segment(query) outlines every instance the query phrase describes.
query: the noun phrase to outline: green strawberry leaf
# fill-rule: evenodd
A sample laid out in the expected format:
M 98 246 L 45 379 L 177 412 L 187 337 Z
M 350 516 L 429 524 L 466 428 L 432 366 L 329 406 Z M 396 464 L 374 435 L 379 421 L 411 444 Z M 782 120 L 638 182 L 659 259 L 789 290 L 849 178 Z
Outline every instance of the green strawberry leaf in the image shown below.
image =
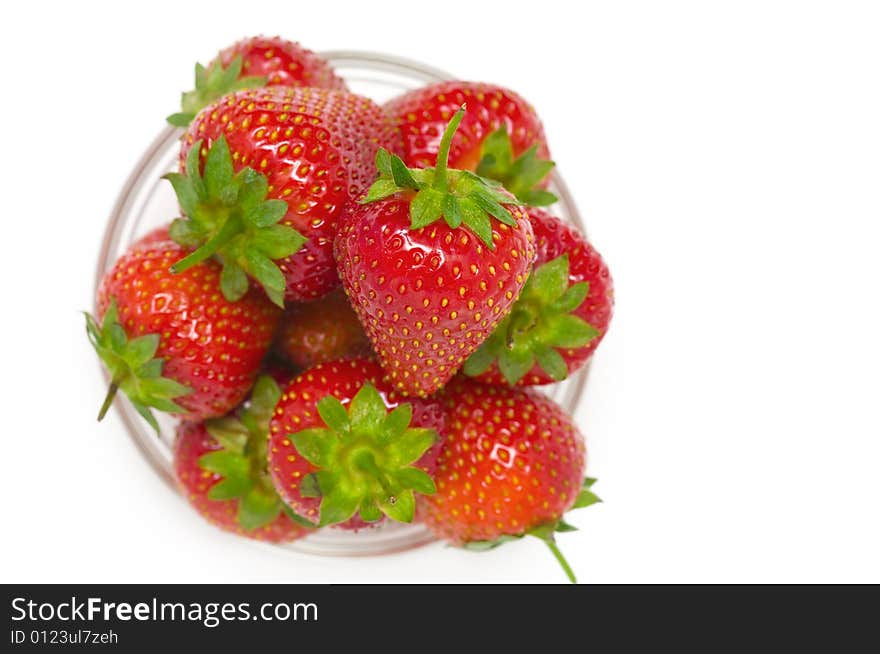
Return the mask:
M 421 428 L 410 428 L 393 440 L 389 440 L 387 446 L 388 458 L 395 465 L 401 467 L 410 465 L 418 461 L 421 457 L 439 438 L 435 430 Z
M 388 413 L 387 409 L 379 393 L 373 385 L 366 382 L 352 399 L 348 409 L 352 428 L 360 432 L 373 433 L 378 432 Z
M 534 365 L 535 358 L 535 354 L 530 348 L 516 347 L 514 348 L 500 351 L 498 358 L 498 366 L 501 373 L 509 384 L 513 385 L 520 379 L 525 376 Z
M 559 381 L 563 380 L 567 377 L 568 371 L 564 358 L 554 349 L 543 344 L 535 345 L 534 353 L 538 364 L 552 379 Z
M 322 527 L 347 521 L 357 512 L 360 503 L 356 494 L 348 492 L 342 486 L 337 486 L 328 494 L 323 495 L 320 508 L 320 520 L 317 526 Z
M 224 68 L 219 60 L 215 61 L 208 69 L 197 63 L 195 67 L 195 89 L 181 94 L 181 112 L 173 113 L 167 117 L 167 121 L 175 127 L 186 128 L 201 109 L 229 93 L 247 88 L 256 88 L 267 85 L 267 77 L 240 77 L 244 59 L 239 55 L 234 58 L 228 67 Z
M 284 514 L 292 521 L 300 526 L 305 527 L 310 529 L 314 529 L 315 525 L 305 518 L 296 513 L 288 506 L 282 502 L 281 507 Z
M 384 435 L 390 440 L 399 438 L 404 434 L 412 419 L 412 405 L 408 403 L 404 403 L 392 410 L 385 418 L 383 430 Z
M 415 512 L 415 498 L 412 490 L 405 490 L 405 491 L 378 502 L 378 506 L 381 511 L 390 518 L 399 522 L 406 523 L 412 522 Z
M 496 548 L 506 543 L 519 540 L 524 536 L 503 535 L 493 540 L 470 541 L 463 543 L 462 547 L 467 550 L 476 552 L 487 551 Z
M 359 509 L 359 514 L 362 520 L 366 522 L 374 522 L 380 520 L 384 514 L 375 503 L 367 502 L 363 502 Z
M 224 450 L 218 450 L 204 455 L 199 458 L 199 465 L 202 469 L 228 477 L 247 477 L 250 471 L 250 463 L 244 455 L 235 452 Z
M 436 493 L 436 487 L 431 476 L 419 468 L 410 467 L 400 470 L 396 475 L 396 481 L 401 487 L 410 488 L 425 495 L 430 495 Z
M 208 493 L 208 498 L 214 500 L 222 501 L 240 497 L 247 493 L 253 486 L 253 482 L 246 476 L 228 476 L 212 486 Z
M 564 520 L 560 519 L 557 524 L 555 531 L 558 533 L 563 533 L 567 532 L 578 531 L 578 528 L 565 522 Z
M 602 502 L 602 500 L 590 490 L 590 489 L 597 479 L 585 478 L 583 484 L 582 488 L 572 508 L 583 508 L 598 503 Z
M 247 275 L 241 267 L 233 262 L 229 262 L 224 265 L 221 271 L 220 282 L 221 291 L 225 298 L 231 301 L 238 301 L 246 294 L 249 288 L 249 283 Z
M 280 515 L 282 503 L 274 490 L 268 491 L 261 489 L 255 488 L 244 494 L 238 504 L 237 519 L 240 526 L 247 531 L 259 528 L 271 523 Z
M 332 464 L 334 456 L 339 444 L 334 442 L 334 432 L 328 429 L 314 428 L 302 430 L 290 436 L 291 440 L 301 456 L 314 466 L 319 467 L 327 467 Z
M 158 434 L 159 426 L 150 409 L 152 408 L 173 413 L 186 413 L 174 400 L 191 392 L 191 389 L 170 378 L 162 377 L 164 359 L 155 357 L 162 337 L 158 334 L 146 334 L 130 340 L 119 320 L 115 297 L 107 309 L 100 325 L 91 314 L 85 313 L 87 335 L 93 347 L 110 374 L 111 382 L 103 404 L 98 415 L 98 420 L 103 420 L 116 394 L 120 389 L 127 396 L 136 410 Z
M 556 313 L 568 313 L 579 307 L 585 300 L 589 293 L 589 282 L 578 282 L 568 287 L 559 298 L 551 304 L 551 309 Z
M 480 162 L 476 171 L 477 175 L 499 182 L 523 204 L 527 206 L 547 206 L 556 202 L 558 198 L 548 191 L 536 187 L 549 175 L 555 166 L 554 162 L 539 159 L 537 155 L 537 145 L 533 145 L 518 157 L 514 158 L 513 148 L 506 126 L 502 126 L 485 138 L 482 145 Z
M 351 423 L 347 411 L 340 401 L 332 395 L 328 395 L 320 400 L 317 404 L 317 409 L 321 418 L 329 428 L 338 432 L 346 433 L 351 430 Z

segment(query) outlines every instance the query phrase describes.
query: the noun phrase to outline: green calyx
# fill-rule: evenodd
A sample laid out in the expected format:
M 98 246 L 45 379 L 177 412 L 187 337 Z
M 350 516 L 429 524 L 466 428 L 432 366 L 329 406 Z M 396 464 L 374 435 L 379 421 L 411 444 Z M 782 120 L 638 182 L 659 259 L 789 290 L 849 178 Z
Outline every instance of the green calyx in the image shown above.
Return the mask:
M 292 511 L 284 505 L 274 488 L 267 467 L 267 445 L 270 420 L 275 406 L 282 394 L 276 382 L 270 376 L 262 376 L 257 379 L 248 404 L 235 415 L 206 421 L 205 426 L 209 434 L 221 444 L 222 449 L 203 455 L 198 462 L 202 469 L 224 477 L 207 492 L 210 499 L 220 501 L 237 499 L 237 521 L 244 530 L 249 531 L 269 524 L 275 520 L 282 511 L 291 516 Z M 296 516 L 294 521 L 312 526 Z
M 185 217 L 174 220 L 170 228 L 170 236 L 182 246 L 195 249 L 192 253 L 173 265 L 172 272 L 178 273 L 213 256 L 223 265 L 220 281 L 222 293 L 230 301 L 238 301 L 249 289 L 248 277 L 255 279 L 274 303 L 284 307 L 285 277 L 274 261 L 288 256 L 299 250 L 307 239 L 290 226 L 278 224 L 288 211 L 288 204 L 281 200 L 267 199 L 268 183 L 265 176 L 246 166 L 235 174 L 226 138 L 222 135 L 208 150 L 203 175 L 198 168 L 202 140 L 193 143 L 185 163 L 185 174 L 169 173 L 164 176 L 172 184 Z
M 472 541 L 464 544 L 464 548 L 473 551 L 485 551 L 499 546 L 507 542 L 518 540 L 526 536 L 536 537 L 546 544 L 562 568 L 571 583 L 578 583 L 575 574 L 563 555 L 556 542 L 555 534 L 579 530 L 561 519 L 534 527 L 520 535 L 505 535 L 490 541 Z M 590 490 L 597 479 L 591 478 L 585 478 L 580 492 L 571 508 L 574 509 L 583 508 L 603 501 Z
M 584 346 L 599 335 L 599 331 L 572 312 L 584 302 L 589 292 L 589 282 L 580 282 L 569 285 L 569 256 L 565 254 L 534 269 L 510 313 L 501 321 L 492 334 L 465 363 L 463 370 L 467 376 L 477 376 L 487 371 L 494 362 L 508 383 L 513 385 L 529 372 L 536 362 L 555 381 L 564 380 L 568 374 L 567 364 L 557 349 L 570 349 Z
M 188 126 L 200 110 L 223 96 L 233 92 L 245 89 L 263 87 L 267 82 L 267 78 L 254 76 L 240 77 L 243 65 L 243 57 L 239 54 L 231 62 L 228 67 L 223 67 L 219 58 L 207 68 L 198 63 L 195 66 L 195 89 L 181 94 L 181 112 L 172 114 L 167 117 L 167 122 L 174 126 L 184 128 Z
M 513 227 L 516 222 L 504 204 L 509 204 L 514 200 L 498 182 L 487 179 L 468 171 L 449 169 L 447 164 L 452 138 L 466 110 L 463 105 L 451 120 L 442 137 L 435 168 L 422 169 L 408 168 L 402 160 L 381 147 L 377 153 L 376 161 L 379 177 L 371 186 L 362 204 L 374 202 L 402 192 L 414 193 L 410 207 L 411 229 L 415 230 L 431 224 L 442 217 L 449 227 L 456 229 L 464 223 L 490 250 L 494 250 L 491 218 Z
M 430 476 L 414 465 L 436 441 L 438 436 L 435 430 L 409 427 L 412 416 L 412 405 L 405 403 L 388 412 L 380 394 L 372 384 L 366 383 L 352 399 L 347 410 L 332 394 L 322 398 L 317 405 L 318 412 L 326 427 L 306 429 L 289 435 L 299 453 L 319 470 L 306 476 L 300 486 L 300 493 L 306 497 L 321 497 L 319 527 L 344 522 L 358 514 L 366 522 L 378 521 L 383 515 L 400 522 L 412 522 L 416 504 L 414 493 L 433 494 L 436 488 Z
M 484 139 L 481 150 L 481 158 L 476 171 L 479 176 L 499 182 L 524 205 L 537 207 L 551 205 L 559 199 L 552 193 L 536 187 L 548 175 L 555 166 L 554 162 L 537 158 L 538 145 L 534 145 L 518 157 L 514 157 L 512 144 L 506 127 L 502 126 Z
M 119 322 L 116 301 L 112 299 L 100 326 L 92 315 L 85 313 L 87 334 L 91 343 L 110 373 L 111 383 L 98 416 L 99 421 L 104 418 L 118 390 L 122 390 L 138 412 L 159 433 L 159 426 L 149 407 L 172 413 L 185 413 L 184 409 L 172 400 L 189 393 L 191 389 L 176 381 L 162 376 L 164 360 L 155 356 L 160 342 L 160 334 L 149 334 L 130 339 Z

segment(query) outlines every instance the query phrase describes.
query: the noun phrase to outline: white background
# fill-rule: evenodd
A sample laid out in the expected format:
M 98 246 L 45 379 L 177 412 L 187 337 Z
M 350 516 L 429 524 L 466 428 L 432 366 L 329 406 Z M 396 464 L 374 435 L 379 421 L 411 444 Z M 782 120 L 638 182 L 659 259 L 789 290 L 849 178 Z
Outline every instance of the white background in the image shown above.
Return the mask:
M 437 545 L 400 555 L 368 559 L 329 559 L 284 552 L 222 534 L 204 523 L 154 475 L 130 443 L 116 414 L 96 425 L 103 384 L 77 310 L 91 307 L 95 260 L 108 212 L 128 172 L 191 82 L 192 64 L 243 35 L 279 33 L 315 49 L 369 49 L 411 57 L 462 75 L 514 87 L 533 102 L 543 118 L 557 163 L 573 188 L 592 238 L 613 267 L 618 306 L 612 329 L 596 358 L 587 398 L 577 416 L 591 451 L 590 470 L 606 503 L 571 516 L 582 531 L 561 536 L 561 545 L 585 582 L 880 582 L 880 321 L 877 316 L 880 279 L 880 18 L 874 2 L 473 2 L 413 3 L 216 1 L 208 3 L 6 3 L 0 23 L 3 72 L 0 132 L 3 294 L 2 536 L 0 581 L 559 582 L 564 577 L 539 542 L 520 542 L 480 556 Z

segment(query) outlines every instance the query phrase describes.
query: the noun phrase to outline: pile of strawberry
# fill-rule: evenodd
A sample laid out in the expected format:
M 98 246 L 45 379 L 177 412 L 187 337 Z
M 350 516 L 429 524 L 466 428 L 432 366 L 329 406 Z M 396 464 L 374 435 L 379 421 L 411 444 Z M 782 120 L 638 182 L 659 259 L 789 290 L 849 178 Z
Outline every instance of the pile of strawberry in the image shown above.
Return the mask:
M 585 364 L 603 337 L 612 314 L 613 290 L 607 266 L 585 237 L 543 209 L 557 200 L 547 189 L 552 163 L 540 120 L 530 105 L 514 92 L 491 84 L 449 81 L 417 89 L 380 106 L 349 91 L 327 62 L 297 44 L 273 37 L 244 40 L 223 51 L 208 67 L 196 66 L 196 85 L 168 121 L 183 129 L 178 171 L 165 175 L 178 197 L 181 215 L 134 243 L 101 280 L 94 317 L 87 315 L 87 334 L 112 378 L 102 417 L 119 389 L 158 432 L 153 409 L 179 416 L 174 454 L 178 480 L 192 505 L 213 524 L 243 535 L 272 542 L 292 541 L 320 528 L 365 529 L 386 521 L 422 521 L 440 538 L 476 550 L 530 534 L 546 542 L 573 581 L 572 572 L 556 547 L 554 533 L 575 529 L 562 519 L 568 510 L 598 502 L 586 478 L 584 441 L 568 414 L 530 387 L 560 381 Z

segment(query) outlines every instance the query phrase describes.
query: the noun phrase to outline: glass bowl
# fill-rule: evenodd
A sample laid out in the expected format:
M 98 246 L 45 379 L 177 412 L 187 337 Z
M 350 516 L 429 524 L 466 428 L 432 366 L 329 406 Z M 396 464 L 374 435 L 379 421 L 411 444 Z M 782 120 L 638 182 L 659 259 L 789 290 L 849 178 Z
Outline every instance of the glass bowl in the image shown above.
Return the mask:
M 143 155 L 126 181 L 113 208 L 104 236 L 97 266 L 96 287 L 102 276 L 135 240 L 152 229 L 167 223 L 178 214 L 179 210 L 171 185 L 160 176 L 176 168 L 181 130 L 166 126 Z M 353 91 L 381 103 L 401 93 L 426 84 L 453 78 L 449 74 L 421 63 L 378 53 L 351 51 L 335 51 L 323 53 Z M 278 546 L 301 552 L 331 556 L 362 556 L 392 553 L 424 545 L 435 540 L 424 525 L 387 524 L 355 533 L 331 528 L 318 531 L 304 539 Z M 171 417 L 156 412 L 160 427 L 159 436 L 141 419 L 127 399 L 119 395 L 114 404 L 121 416 L 130 437 L 159 476 L 173 489 L 178 490 L 172 464 L 172 449 L 175 422 Z M 583 369 L 565 381 L 542 389 L 573 415 L 585 387 L 588 369 Z M 558 171 L 554 171 L 551 189 L 559 198 L 559 203 L 553 207 L 554 213 L 583 231 L 583 224 L 573 200 Z

